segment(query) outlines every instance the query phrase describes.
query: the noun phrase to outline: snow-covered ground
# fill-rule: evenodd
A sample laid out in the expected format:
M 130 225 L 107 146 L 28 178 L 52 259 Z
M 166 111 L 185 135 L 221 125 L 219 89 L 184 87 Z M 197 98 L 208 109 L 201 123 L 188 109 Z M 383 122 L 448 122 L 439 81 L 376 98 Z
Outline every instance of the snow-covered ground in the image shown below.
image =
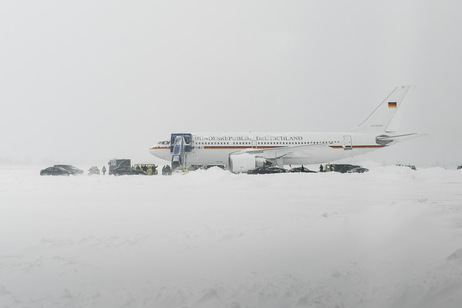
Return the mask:
M 431 168 L 414 171 L 404 167 L 374 167 L 366 174 L 313 174 L 235 175 L 218 169 L 171 176 L 103 176 L 39 177 L 39 169 L 2 167 L 0 173 L 0 307 L 211 307 L 215 308 L 276 307 L 459 307 L 462 303 L 462 171 Z

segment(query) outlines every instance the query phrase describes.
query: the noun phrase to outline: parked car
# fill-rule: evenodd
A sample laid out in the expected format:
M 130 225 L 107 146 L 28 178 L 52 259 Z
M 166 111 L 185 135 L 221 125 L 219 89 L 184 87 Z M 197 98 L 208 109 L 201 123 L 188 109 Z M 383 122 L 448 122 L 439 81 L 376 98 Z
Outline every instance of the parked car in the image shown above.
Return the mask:
M 361 167 L 357 167 L 352 169 L 351 169 L 346 172 L 347 173 L 361 173 L 368 172 L 369 170 L 369 169 Z
M 284 173 L 288 172 L 286 169 L 278 167 L 260 167 L 253 170 L 250 170 L 246 173 L 251 174 L 263 174 L 280 173 Z
M 361 173 L 367 171 L 369 170 L 365 168 L 360 167 L 362 166 L 347 164 L 327 164 L 325 170 L 326 172 L 331 171 L 343 173 L 347 173 L 348 172 L 350 173 L 359 172 Z
M 70 171 L 65 169 L 65 168 L 53 166 L 54 167 L 49 167 L 40 171 L 40 175 L 43 176 L 47 175 L 52 176 L 68 176 L 73 174 L 75 174 Z
M 299 167 L 298 167 L 290 169 L 289 172 L 294 173 L 302 173 L 300 172 L 309 173 L 316 173 L 316 171 L 309 170 L 309 169 L 303 166 Z
M 457 167 L 457 171 L 458 170 L 462 169 L 462 165 L 460 165 Z
M 92 166 L 88 171 L 88 175 L 100 175 L 100 171 L 98 167 L 96 166 Z
M 413 170 L 417 170 L 416 169 L 415 165 L 408 164 L 402 165 L 404 164 L 398 164 L 395 166 L 407 167 Z
M 82 174 L 84 173 L 84 171 L 75 167 L 71 165 L 54 165 L 54 167 L 58 167 L 63 168 L 72 173 L 73 175 Z

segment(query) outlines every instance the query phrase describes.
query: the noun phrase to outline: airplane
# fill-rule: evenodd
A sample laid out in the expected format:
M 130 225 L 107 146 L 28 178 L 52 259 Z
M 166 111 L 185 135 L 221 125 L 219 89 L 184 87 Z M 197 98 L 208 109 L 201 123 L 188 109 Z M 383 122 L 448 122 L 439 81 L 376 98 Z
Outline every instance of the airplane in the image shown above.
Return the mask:
M 223 166 L 233 172 L 245 172 L 264 166 L 305 165 L 325 163 L 351 157 L 389 146 L 408 139 L 419 136 L 417 133 L 399 133 L 399 126 L 403 119 L 404 110 L 409 101 L 406 97 L 412 86 L 397 86 L 387 97 L 361 124 L 347 131 L 341 132 L 306 132 L 284 133 L 279 132 L 219 133 L 172 133 L 170 138 L 158 142 L 155 146 L 150 148 L 150 153 L 159 158 L 170 161 L 173 169 L 182 168 L 194 165 L 218 165 Z

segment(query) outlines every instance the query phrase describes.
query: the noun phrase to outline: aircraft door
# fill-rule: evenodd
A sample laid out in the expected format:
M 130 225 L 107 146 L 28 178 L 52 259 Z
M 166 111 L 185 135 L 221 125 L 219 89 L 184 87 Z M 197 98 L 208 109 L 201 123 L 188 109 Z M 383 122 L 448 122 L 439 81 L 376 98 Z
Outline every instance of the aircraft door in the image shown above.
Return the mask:
M 174 133 L 172 134 L 171 135 L 170 148 L 170 152 L 173 152 L 175 140 L 177 136 L 183 137 L 184 143 L 184 151 L 187 152 L 191 152 L 192 146 L 192 134 L 188 133 Z
M 251 140 L 251 142 L 252 148 L 256 149 L 257 147 L 257 140 Z
M 352 140 L 351 136 L 347 135 L 342 137 L 344 138 L 343 142 L 343 146 L 344 150 L 352 150 Z

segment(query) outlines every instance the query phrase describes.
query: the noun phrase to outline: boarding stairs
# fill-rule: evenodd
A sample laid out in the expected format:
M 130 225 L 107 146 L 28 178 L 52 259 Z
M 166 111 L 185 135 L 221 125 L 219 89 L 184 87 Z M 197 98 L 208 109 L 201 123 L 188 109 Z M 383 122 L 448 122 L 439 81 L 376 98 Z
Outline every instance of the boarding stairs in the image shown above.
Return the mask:
M 191 152 L 192 147 L 191 146 L 192 135 L 183 133 L 177 133 L 175 134 L 171 134 L 170 151 L 172 154 L 171 162 L 172 170 L 180 169 L 185 168 L 187 160 L 187 153 Z

